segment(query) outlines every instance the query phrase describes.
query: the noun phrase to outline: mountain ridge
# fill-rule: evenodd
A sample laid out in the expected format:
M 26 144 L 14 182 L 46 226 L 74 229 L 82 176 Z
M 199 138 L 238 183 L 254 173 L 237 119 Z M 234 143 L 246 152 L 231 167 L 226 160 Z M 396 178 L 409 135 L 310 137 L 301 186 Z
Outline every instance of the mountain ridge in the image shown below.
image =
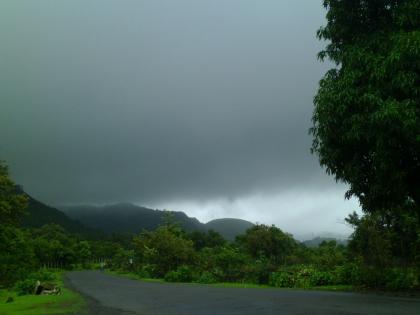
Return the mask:
M 245 220 L 232 218 L 224 218 L 212 220 L 206 223 L 200 222 L 197 218 L 188 216 L 185 212 L 153 209 L 128 203 L 117 203 L 115 204 L 102 206 L 88 205 L 60 206 L 58 208 L 71 218 L 78 220 L 88 227 L 109 233 L 129 232 L 134 233 L 140 233 L 143 229 L 152 230 L 164 223 L 165 216 L 170 214 L 173 220 L 181 225 L 181 227 L 187 231 L 207 231 L 210 229 L 214 230 L 227 239 L 232 240 L 238 235 L 243 233 L 255 224 Z

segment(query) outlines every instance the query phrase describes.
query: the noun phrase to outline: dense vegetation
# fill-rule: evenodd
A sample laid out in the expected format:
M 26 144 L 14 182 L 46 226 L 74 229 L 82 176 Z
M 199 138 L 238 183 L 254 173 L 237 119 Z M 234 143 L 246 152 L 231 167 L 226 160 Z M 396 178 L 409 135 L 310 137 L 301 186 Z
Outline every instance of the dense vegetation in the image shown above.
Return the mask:
M 387 271 L 402 268 L 407 277 L 420 269 L 420 79 L 420 0 L 378 0 L 372 1 L 336 0 L 325 0 L 324 5 L 328 10 L 327 25 L 319 30 L 318 37 L 330 43 L 320 54 L 321 59 L 328 58 L 336 63 L 337 67 L 329 71 L 321 81 L 315 103 L 312 132 L 314 139 L 312 150 L 319 156 L 321 165 L 339 181 L 343 181 L 350 186 L 347 197 L 358 197 L 364 213 L 363 217 L 353 214 L 347 220 L 355 229 L 349 248 L 366 268 L 373 270 L 378 274 L 378 279 L 372 279 L 372 283 L 381 284 L 384 280 L 379 275 L 390 275 Z

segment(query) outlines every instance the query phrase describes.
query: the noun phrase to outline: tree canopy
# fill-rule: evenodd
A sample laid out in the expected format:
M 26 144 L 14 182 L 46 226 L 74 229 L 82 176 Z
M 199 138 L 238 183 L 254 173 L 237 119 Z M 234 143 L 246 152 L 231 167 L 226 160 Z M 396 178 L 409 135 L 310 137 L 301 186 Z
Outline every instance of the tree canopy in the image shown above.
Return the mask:
M 350 184 L 346 197 L 358 196 L 364 212 L 375 213 L 393 209 L 402 209 L 416 215 L 420 213 L 420 17 L 420 0 L 325 0 L 324 5 L 327 9 L 327 25 L 318 31 L 318 38 L 329 42 L 325 50 L 319 53 L 320 59 L 328 58 L 336 63 L 336 68 L 329 70 L 320 82 L 320 86 L 314 101 L 315 107 L 311 132 L 314 136 L 312 151 L 318 155 L 321 165 L 338 180 Z

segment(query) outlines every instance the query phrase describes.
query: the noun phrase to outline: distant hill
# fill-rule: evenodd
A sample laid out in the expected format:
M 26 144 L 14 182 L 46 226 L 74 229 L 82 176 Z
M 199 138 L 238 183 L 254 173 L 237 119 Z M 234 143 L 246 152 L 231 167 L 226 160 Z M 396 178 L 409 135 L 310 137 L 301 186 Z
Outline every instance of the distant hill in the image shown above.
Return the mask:
M 80 222 L 69 217 L 64 213 L 53 207 L 47 205 L 37 200 L 26 194 L 28 198 L 28 202 L 27 213 L 23 218 L 22 223 L 23 226 L 29 228 L 38 228 L 46 224 L 52 223 L 59 224 L 69 232 L 74 233 L 82 233 L 84 234 L 93 232 L 89 229 L 88 229 L 82 224 Z
M 155 210 L 126 203 L 119 203 L 119 204 L 100 206 L 90 206 L 86 205 L 76 206 L 64 206 L 59 208 L 67 214 L 67 215 L 82 222 L 85 226 L 99 230 L 108 233 L 118 233 L 122 232 L 139 233 L 144 229 L 149 230 L 155 229 L 160 225 L 164 223 L 164 215 L 169 212 L 173 217 L 174 221 L 179 223 L 184 230 L 189 231 L 205 231 L 212 229 L 218 232 L 226 238 L 232 240 L 236 235 L 244 233 L 246 229 L 252 226 L 252 223 L 238 219 L 222 219 L 214 220 L 204 224 L 195 218 L 189 217 L 183 212 Z
M 322 242 L 327 241 L 336 241 L 337 243 L 338 244 L 343 245 L 347 245 L 348 241 L 346 240 L 333 238 L 327 237 L 316 237 L 312 239 L 301 242 L 308 247 L 318 247 Z
M 251 228 L 254 224 L 248 221 L 240 219 L 230 218 L 223 218 L 221 219 L 216 219 L 208 222 L 204 225 L 208 230 L 211 229 L 219 233 L 229 240 L 234 240 L 237 235 L 244 234 L 247 229 Z

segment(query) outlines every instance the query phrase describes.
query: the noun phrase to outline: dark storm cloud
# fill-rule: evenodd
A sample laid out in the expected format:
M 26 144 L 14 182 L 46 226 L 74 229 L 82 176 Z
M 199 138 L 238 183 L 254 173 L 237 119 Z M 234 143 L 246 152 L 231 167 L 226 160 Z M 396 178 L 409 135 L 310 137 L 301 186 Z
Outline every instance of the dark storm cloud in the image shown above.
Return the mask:
M 323 46 L 315 38 L 315 32 L 323 23 L 325 13 L 319 1 L 255 1 L 239 0 L 185 1 L 103 1 L 3 1 L 0 5 L 0 98 L 1 102 L 0 131 L 1 135 L 0 156 L 10 164 L 13 177 L 36 197 L 54 204 L 70 203 L 130 201 L 142 203 L 161 203 L 170 200 L 208 200 L 220 198 L 236 198 L 254 193 L 287 190 L 324 190 L 333 185 L 332 179 L 326 177 L 309 151 L 311 139 L 308 135 L 312 110 L 312 100 L 319 80 L 328 66 L 317 61 L 316 54 Z

